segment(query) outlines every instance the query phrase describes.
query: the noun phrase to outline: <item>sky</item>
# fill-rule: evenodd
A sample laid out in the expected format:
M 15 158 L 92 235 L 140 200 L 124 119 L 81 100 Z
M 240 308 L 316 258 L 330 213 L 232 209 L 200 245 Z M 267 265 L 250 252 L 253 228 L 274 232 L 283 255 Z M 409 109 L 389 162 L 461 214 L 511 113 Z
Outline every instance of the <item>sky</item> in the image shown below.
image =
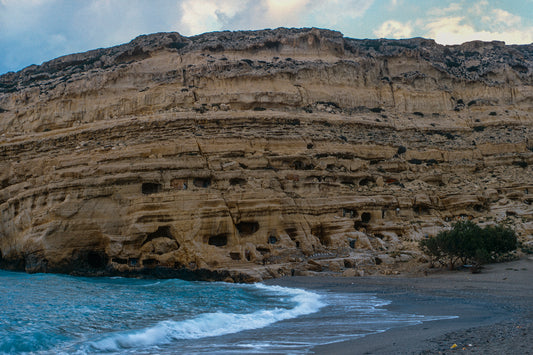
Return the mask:
M 247 30 L 282 27 L 316 27 L 337 30 L 352 38 L 390 38 L 394 39 L 417 37 L 431 38 L 442 44 L 458 44 L 473 40 L 499 40 L 511 44 L 533 43 L 533 0 L 203 0 L 0 0 L 0 74 L 10 71 L 17 71 L 31 64 L 39 64 L 63 55 L 125 43 L 142 34 L 176 31 L 185 36 L 220 30 Z

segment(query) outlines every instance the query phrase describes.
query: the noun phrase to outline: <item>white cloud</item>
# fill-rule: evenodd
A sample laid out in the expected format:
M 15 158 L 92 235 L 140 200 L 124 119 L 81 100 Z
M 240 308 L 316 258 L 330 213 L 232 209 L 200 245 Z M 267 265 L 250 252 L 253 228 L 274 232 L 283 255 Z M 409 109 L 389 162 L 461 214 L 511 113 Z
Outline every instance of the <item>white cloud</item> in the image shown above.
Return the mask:
M 527 44 L 533 42 L 533 26 L 525 25 L 522 17 L 499 8 L 493 8 L 487 0 L 478 1 L 474 4 L 463 0 L 451 3 L 447 7 L 433 8 L 426 11 L 427 16 L 414 21 L 402 22 L 391 20 L 385 22 L 373 32 L 377 37 L 400 38 L 409 37 L 416 33 L 425 37 L 434 39 L 440 44 L 460 44 L 468 41 L 477 40 L 489 41 L 498 40 L 511 44 Z
M 491 12 L 492 16 L 484 19 L 485 22 L 490 23 L 494 25 L 501 25 L 510 27 L 513 26 L 517 26 L 521 25 L 522 20 L 520 16 L 514 15 L 504 10 L 498 9 L 493 9 Z
M 412 27 L 409 23 L 405 24 L 394 20 L 390 20 L 385 22 L 376 30 L 374 32 L 375 35 L 380 38 L 392 38 L 396 39 L 403 38 L 408 38 L 412 36 L 413 31 Z
M 255 29 L 285 27 L 309 27 L 314 26 L 330 28 L 347 19 L 352 20 L 363 15 L 372 4 L 374 0 L 329 0 L 325 1 L 311 0 L 207 0 L 200 2 L 196 0 L 184 0 L 181 5 L 182 12 L 178 23 L 186 35 L 196 34 L 204 32 L 225 29 L 235 30 L 240 29 Z
M 514 28 L 510 26 L 500 31 L 488 30 L 477 30 L 471 25 L 465 22 L 465 17 L 445 17 L 430 22 L 426 24 L 427 36 L 434 39 L 439 43 L 444 44 L 460 44 L 469 41 L 478 40 L 487 41 L 498 40 L 514 44 L 525 43 L 529 43 L 533 42 L 533 28 L 523 29 Z
M 220 25 L 221 19 L 235 16 L 236 13 L 241 9 L 242 1 L 234 0 L 224 0 L 220 1 L 212 0 L 201 1 L 193 0 L 185 0 L 180 4 L 181 12 L 181 16 L 175 27 L 180 28 L 182 33 L 186 35 L 193 35 L 202 33 L 208 31 L 216 30 L 220 29 Z
M 451 3 L 448 7 L 444 8 L 433 8 L 428 11 L 428 15 L 435 16 L 442 16 L 447 15 L 451 13 L 459 11 L 462 9 L 462 5 L 459 3 Z

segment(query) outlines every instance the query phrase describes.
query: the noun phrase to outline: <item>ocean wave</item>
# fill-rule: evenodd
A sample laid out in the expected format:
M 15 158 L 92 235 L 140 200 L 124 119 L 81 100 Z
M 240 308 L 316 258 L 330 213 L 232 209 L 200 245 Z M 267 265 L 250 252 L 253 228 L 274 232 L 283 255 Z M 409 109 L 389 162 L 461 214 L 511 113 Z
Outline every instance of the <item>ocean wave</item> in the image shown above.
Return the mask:
M 150 327 L 138 330 L 116 333 L 99 340 L 93 341 L 88 343 L 89 350 L 104 351 L 112 352 L 130 348 L 145 347 L 167 344 L 175 340 L 194 339 L 230 334 L 248 330 L 263 328 L 276 322 L 314 313 L 324 306 L 320 295 L 305 290 L 288 288 L 277 286 L 269 286 L 261 284 L 256 284 L 251 286 L 260 289 L 266 293 L 278 295 L 284 298 L 287 297 L 287 301 L 295 305 L 291 308 L 284 308 L 262 309 L 255 312 L 244 314 L 219 312 L 213 313 L 205 313 L 191 319 L 180 321 L 165 320 Z

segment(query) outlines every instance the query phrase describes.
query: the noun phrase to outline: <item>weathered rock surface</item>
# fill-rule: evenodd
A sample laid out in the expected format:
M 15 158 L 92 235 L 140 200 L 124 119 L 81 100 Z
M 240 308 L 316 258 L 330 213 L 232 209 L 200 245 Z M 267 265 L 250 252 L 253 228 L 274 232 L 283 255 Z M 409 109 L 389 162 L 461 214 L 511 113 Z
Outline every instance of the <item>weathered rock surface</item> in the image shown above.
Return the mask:
M 372 272 L 395 273 L 404 264 L 422 258 L 415 243 L 426 235 L 433 235 L 460 217 L 487 223 L 506 222 L 515 227 L 523 243 L 533 241 L 533 45 L 508 46 L 500 42 L 472 42 L 457 46 L 441 46 L 430 40 L 354 40 L 332 31 L 313 29 L 281 29 L 249 32 L 218 32 L 187 38 L 172 32 L 138 37 L 128 44 L 63 57 L 0 77 L 0 267 L 37 272 L 139 275 L 234 281 L 249 281 L 289 274 L 305 275 L 320 272 L 351 276 Z

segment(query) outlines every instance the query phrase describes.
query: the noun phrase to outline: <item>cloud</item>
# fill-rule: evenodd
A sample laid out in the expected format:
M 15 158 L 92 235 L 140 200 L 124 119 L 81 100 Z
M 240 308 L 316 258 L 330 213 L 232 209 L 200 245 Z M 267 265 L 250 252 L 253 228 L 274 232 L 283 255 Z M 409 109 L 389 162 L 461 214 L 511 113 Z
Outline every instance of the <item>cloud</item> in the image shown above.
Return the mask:
M 487 41 L 500 40 L 510 44 L 527 44 L 533 42 L 533 26 L 525 24 L 524 19 L 520 16 L 499 8 L 495 8 L 486 0 L 477 1 L 475 4 L 463 0 L 450 3 L 445 7 L 432 8 L 425 11 L 425 15 L 414 21 L 401 22 L 394 20 L 385 21 L 373 32 L 377 37 L 400 38 L 410 37 L 415 34 L 434 39 L 440 44 L 460 44 L 468 41 L 479 40 Z
M 442 16 L 459 11 L 462 9 L 462 5 L 459 3 L 451 3 L 448 7 L 444 8 L 433 8 L 428 11 L 428 15 L 435 16 Z
M 426 31 L 427 36 L 435 39 L 438 43 L 445 44 L 458 44 L 474 40 L 481 40 L 486 41 L 499 40 L 514 44 L 521 44 L 533 42 L 533 27 L 524 25 L 521 17 L 499 8 L 492 8 L 487 0 L 482 0 L 471 6 L 467 3 L 455 3 L 447 9 L 450 11 L 443 12 L 445 16 L 430 18 L 423 27 Z
M 393 38 L 397 39 L 402 38 L 408 38 L 412 36 L 413 31 L 412 27 L 409 23 L 405 24 L 394 20 L 390 20 L 385 22 L 376 30 L 374 32 L 375 35 L 380 38 Z
M 227 29 L 233 30 L 244 29 L 257 29 L 283 27 L 323 27 L 332 28 L 343 21 L 355 19 L 363 15 L 372 4 L 374 0 L 329 0 L 325 1 L 311 0 L 224 0 L 221 1 L 209 0 L 199 2 L 195 0 L 184 0 L 181 4 L 182 11 L 180 21 L 184 34 L 189 35 L 203 32 Z
M 434 39 L 439 43 L 444 44 L 460 44 L 468 41 L 479 40 L 486 41 L 499 40 L 514 44 L 527 43 L 533 42 L 533 28 L 525 29 L 514 28 L 510 26 L 505 27 L 500 30 L 476 30 L 472 24 L 465 23 L 465 17 L 444 17 L 430 22 L 425 25 L 425 29 L 427 29 L 427 36 Z

